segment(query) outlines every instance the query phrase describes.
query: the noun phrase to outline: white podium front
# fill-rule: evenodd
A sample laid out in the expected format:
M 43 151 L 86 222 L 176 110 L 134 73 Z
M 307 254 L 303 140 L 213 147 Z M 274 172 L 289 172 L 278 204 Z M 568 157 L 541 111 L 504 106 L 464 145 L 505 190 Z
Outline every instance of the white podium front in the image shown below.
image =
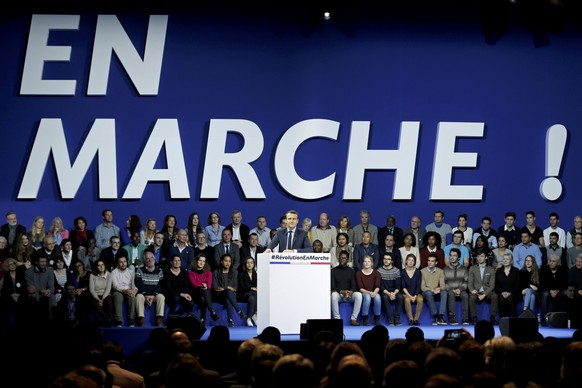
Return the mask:
M 258 255 L 258 317 L 257 328 L 259 333 L 269 326 L 273 326 L 280 330 L 281 334 L 300 334 L 300 323 L 305 323 L 307 319 L 329 319 L 331 315 L 330 296 L 331 285 L 330 280 L 330 253 L 264 253 Z

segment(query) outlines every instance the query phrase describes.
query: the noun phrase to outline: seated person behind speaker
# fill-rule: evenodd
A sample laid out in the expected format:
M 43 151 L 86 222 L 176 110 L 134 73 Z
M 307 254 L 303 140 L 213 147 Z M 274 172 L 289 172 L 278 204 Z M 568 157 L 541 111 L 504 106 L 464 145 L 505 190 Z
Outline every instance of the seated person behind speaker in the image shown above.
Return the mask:
M 162 291 L 162 285 L 163 273 L 162 269 L 156 266 L 154 253 L 148 250 L 144 254 L 144 266 L 138 267 L 135 274 L 135 284 L 138 289 L 138 293 L 136 296 L 136 302 L 137 322 L 138 326 L 144 326 L 144 309 L 146 305 L 150 307 L 155 303 L 156 315 L 156 326 L 162 326 L 165 309 L 165 297 Z
M 566 266 L 560 265 L 561 258 L 557 255 L 550 255 L 549 260 L 549 265 L 543 267 L 540 271 L 541 310 L 542 320 L 542 325 L 546 325 L 545 318 L 547 313 L 555 311 L 560 299 L 564 297 L 564 293 L 568 285 L 568 270 Z
M 379 272 L 373 269 L 372 256 L 364 256 L 362 264 L 362 269 L 356 273 L 356 281 L 357 287 L 362 294 L 363 305 L 362 314 L 363 323 L 365 326 L 369 326 L 368 316 L 370 305 L 373 299 L 374 313 L 374 319 L 376 325 L 380 324 L 381 306 L 381 298 L 379 294 L 381 282 L 381 278 Z M 365 235 L 368 232 L 364 232 Z
M 481 251 L 477 256 L 477 261 L 476 265 L 470 267 L 469 272 L 468 290 L 469 294 L 469 311 L 472 318 L 472 323 L 477 325 L 477 303 L 487 302 L 491 304 L 490 313 L 490 317 L 491 323 L 496 324 L 495 315 L 496 317 L 498 306 L 498 296 L 495 290 L 495 279 L 496 273 L 494 268 L 486 264 L 487 257 L 485 252 Z
M 467 292 L 469 274 L 469 270 L 458 262 L 461 254 L 460 250 L 456 248 L 451 248 L 449 255 L 449 264 L 443 269 L 444 273 L 446 289 L 448 294 L 448 302 L 447 300 L 449 315 L 448 313 L 450 325 L 457 325 L 458 323 L 455 314 L 455 300 L 461 300 L 462 308 L 462 322 L 464 325 L 469 324 L 469 298 Z
M 499 309 L 500 317 L 516 317 L 516 304 L 521 298 L 521 294 L 519 288 L 519 270 L 515 267 L 514 267 L 512 254 L 506 253 L 503 259 L 503 266 L 496 270 L 495 279 L 495 291 L 498 295 L 499 299 Z
M 244 270 L 238 273 L 238 299 L 248 304 L 247 317 L 247 321 L 246 319 L 247 326 L 252 326 L 256 325 L 257 315 L 256 317 L 257 307 L 257 274 L 255 260 L 249 256 L 244 262 Z
M 211 291 L 213 284 L 213 275 L 208 262 L 207 258 L 203 253 L 196 256 L 192 265 L 191 271 L 188 272 L 188 276 L 192 287 L 192 299 L 198 306 L 200 310 L 200 317 L 203 324 L 205 321 L 207 309 L 210 311 L 212 319 L 216 321 L 220 318 L 213 308 L 212 301 Z
M 364 231 L 361 238 L 362 242 L 354 246 L 353 258 L 354 262 L 354 269 L 359 270 L 363 269 L 363 258 L 368 255 L 371 259 L 373 268 L 376 268 L 380 266 L 379 259 L 379 250 L 377 245 L 372 243 L 372 234 L 368 231 Z
M 431 252 L 428 257 L 427 266 L 421 270 L 422 279 L 421 282 L 421 288 L 424 300 L 427 304 L 433 317 L 432 325 L 444 325 L 448 324 L 444 320 L 444 314 L 446 314 L 447 294 L 444 278 L 444 271 L 436 266 L 437 257 L 435 252 Z M 437 311 L 435 303 L 435 299 L 440 300 L 439 310 Z
M 451 249 L 456 248 L 461 252 L 461 256 L 459 258 L 459 263 L 463 266 L 468 268 L 471 264 L 471 255 L 468 250 L 464 243 L 464 239 L 465 237 L 463 233 L 459 229 L 453 233 L 453 242 L 443 248 L 445 252 L 445 265 L 449 265 L 449 256 Z
M 425 268 L 428 264 L 427 265 L 428 258 L 430 253 L 435 253 L 437 258 L 436 266 L 442 269 L 445 265 L 445 252 L 440 248 L 441 244 L 441 236 L 437 233 L 432 231 L 426 233 L 423 238 L 423 248 L 420 249 L 420 268 Z
M 401 271 L 400 269 L 395 267 L 392 253 L 386 252 L 382 256 L 383 266 L 378 269 L 381 277 L 381 298 L 387 314 L 389 326 L 401 326 L 400 318 L 403 304 L 403 297 L 401 291 L 402 286 Z M 393 314 L 391 304 L 395 303 L 395 310 Z
M 421 282 L 422 276 L 420 271 L 416 266 L 417 260 L 415 254 L 408 254 L 405 259 L 404 263 L 405 267 L 401 272 L 402 282 L 402 288 L 404 296 L 404 303 L 410 326 L 420 325 L 419 320 L 423 305 L 423 298 L 421 290 Z M 412 303 L 417 303 L 416 310 L 414 316 L 412 314 Z
M 332 268 L 339 265 L 339 256 L 342 251 L 346 251 L 348 254 L 348 263 L 347 265 L 351 268 L 353 268 L 353 247 L 349 243 L 349 238 L 347 233 L 339 232 L 336 237 L 336 246 L 332 249 L 330 253 L 331 259 L 331 264 Z
M 127 306 L 128 322 L 128 326 L 133 327 L 135 324 L 135 302 L 138 289 L 135 286 L 134 277 L 134 273 L 128 266 L 127 258 L 122 256 L 117 258 L 117 267 L 111 272 L 112 282 L 112 293 L 116 324 L 117 326 L 121 326 L 123 315 L 122 304 L 125 302 Z
M 228 325 L 233 328 L 234 322 L 232 318 L 232 309 L 234 308 L 241 319 L 244 319 L 244 314 L 238 305 L 236 296 L 238 285 L 237 271 L 232 268 L 232 256 L 225 254 L 220 259 L 219 268 L 213 272 L 212 285 L 213 299 L 225 305 L 228 317 Z
M 560 299 L 556 311 L 564 312 L 568 313 L 568 318 L 570 321 L 570 328 L 582 328 L 582 298 L 577 297 L 576 288 L 574 285 L 570 284 L 564 293 L 564 297 Z
M 191 313 L 193 309 L 193 303 L 191 294 L 192 288 L 189 277 L 189 273 L 185 270 L 181 268 L 181 258 L 178 254 L 171 258 L 170 267 L 164 271 L 163 282 L 163 291 L 164 289 L 165 300 L 169 307 L 169 315 L 181 315 L 185 313 Z
M 525 258 L 524 265 L 520 271 L 519 287 L 524 300 L 523 310 L 529 310 L 534 313 L 536 312 L 536 305 L 539 295 L 540 279 L 538 267 L 533 256 L 529 255 Z
M 361 309 L 362 301 L 362 294 L 357 289 L 355 277 L 355 272 L 353 268 L 349 267 L 348 263 L 349 257 L 348 252 L 342 251 L 339 256 L 339 265 L 331 270 L 331 303 L 333 319 L 341 319 L 339 311 L 339 302 L 346 302 L 354 305 L 353 311 L 351 317 L 351 326 L 359 326 L 357 319 Z

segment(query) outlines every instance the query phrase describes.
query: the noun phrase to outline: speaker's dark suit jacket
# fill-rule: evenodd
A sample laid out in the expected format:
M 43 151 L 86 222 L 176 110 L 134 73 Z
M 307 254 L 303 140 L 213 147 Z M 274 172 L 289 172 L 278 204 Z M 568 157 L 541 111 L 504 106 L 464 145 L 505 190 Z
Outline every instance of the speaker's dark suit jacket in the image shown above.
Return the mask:
M 298 252 L 311 252 L 313 251 L 311 243 L 306 232 L 302 229 L 296 228 L 294 234 L 291 249 L 295 250 Z M 269 244 L 267 248 L 272 249 L 278 246 L 279 252 L 283 252 L 286 248 L 287 241 L 287 237 L 288 229 L 281 229 L 277 231 L 275 236 Z

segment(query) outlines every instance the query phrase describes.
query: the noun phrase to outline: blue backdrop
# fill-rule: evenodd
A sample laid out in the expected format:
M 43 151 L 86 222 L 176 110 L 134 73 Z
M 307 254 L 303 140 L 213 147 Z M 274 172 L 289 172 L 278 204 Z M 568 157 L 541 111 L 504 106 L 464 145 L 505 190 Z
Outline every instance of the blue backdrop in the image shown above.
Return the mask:
M 16 210 L 20 222 L 29 227 L 34 217 L 42 214 L 48 222 L 59 214 L 70 229 L 73 217 L 85 214 L 91 228 L 101 222 L 101 209 L 112 208 L 118 225 L 131 213 L 162 220 L 165 214 L 174 213 L 182 226 L 191 212 L 197 211 L 204 221 L 211 210 L 220 211 L 226 224 L 231 209 L 242 209 L 244 222 L 254 226 L 256 215 L 265 214 L 272 228 L 286 209 L 298 209 L 301 218 L 327 211 L 334 224 L 341 213 L 350 215 L 356 225 L 360 209 L 369 209 L 375 224 L 383 225 L 387 214 L 396 214 L 399 226 L 407 226 L 412 213 L 422 216 L 424 225 L 432 221 L 433 210 L 442 209 L 448 222 L 455 225 L 457 213 L 469 213 L 469 224 L 477 227 L 483 215 L 492 216 L 494 226 L 500 226 L 506 210 L 518 212 L 518 225 L 523 226 L 526 210 L 536 210 L 540 226 L 547 226 L 547 214 L 554 210 L 562 216 L 562 227 L 570 228 L 582 194 L 576 155 L 582 144 L 579 128 L 582 122 L 582 34 L 576 23 L 564 23 L 560 34 L 549 34 L 544 45 L 510 13 L 506 32 L 493 44 L 487 43 L 478 9 L 453 12 L 447 9 L 417 11 L 411 8 L 369 14 L 359 8 L 354 20 L 341 15 L 328 21 L 294 12 L 291 16 L 267 11 L 253 14 L 167 7 L 153 10 L 74 9 L 62 14 L 79 15 L 78 28 L 49 30 L 47 47 L 70 46 L 70 60 L 44 60 L 42 80 L 76 80 L 74 92 L 67 95 L 22 93 L 25 62 L 40 54 L 29 45 L 34 15 L 56 13 L 29 9 L 0 15 L 0 42 L 4 53 L 0 66 L 0 123 L 3 172 L 0 195 L 3 211 Z M 48 159 L 37 194 L 30 198 L 19 195 L 27 168 L 33 169 L 30 156 L 41 125 L 45 119 L 60 119 L 72 164 L 97 120 L 112 119 L 115 139 L 116 197 L 100 199 L 97 157 L 93 160 L 73 198 L 63 198 L 52 155 Z M 121 60 L 113 54 L 105 94 L 92 96 L 88 87 L 100 15 L 115 15 L 137 52 L 143 57 L 151 15 L 168 15 L 160 71 L 157 92 L 141 95 Z M 395 171 L 388 169 L 366 171 L 361 199 L 344 199 L 348 159 L 363 157 L 357 153 L 349 155 L 350 136 L 361 136 L 351 125 L 359 121 L 370 122 L 368 149 L 398 150 L 402 122 L 418 122 L 419 131 L 414 170 L 411 199 L 394 199 Z M 246 137 L 229 132 L 224 150 L 234 154 L 250 144 L 265 142 L 259 157 L 251 164 L 266 198 L 248 198 L 233 168 L 222 168 L 218 198 L 203 198 L 201 192 L 206 167 L 210 120 L 247 120 L 260 129 L 260 136 Z M 187 177 L 188 198 L 172 198 L 168 182 L 149 182 L 139 199 L 122 199 L 155 125 L 162 119 L 176 120 Z M 483 186 L 482 198 L 473 200 L 430 200 L 439 123 L 480 123 L 484 135 L 456 138 L 454 151 L 476 154 L 475 166 L 453 169 L 451 185 Z M 274 162 L 282 136 L 294 125 L 313 118 L 337 122 L 337 140 L 319 137 L 304 141 L 297 149 L 293 162 L 299 176 L 310 182 L 335 174 L 332 193 L 308 200 L 283 189 Z M 568 136 L 564 150 L 553 157 L 563 189 L 559 199 L 549 202 L 540 195 L 540 184 L 546 177 L 546 130 L 556 124 L 566 127 Z M 166 169 L 166 153 L 162 151 L 154 167 Z

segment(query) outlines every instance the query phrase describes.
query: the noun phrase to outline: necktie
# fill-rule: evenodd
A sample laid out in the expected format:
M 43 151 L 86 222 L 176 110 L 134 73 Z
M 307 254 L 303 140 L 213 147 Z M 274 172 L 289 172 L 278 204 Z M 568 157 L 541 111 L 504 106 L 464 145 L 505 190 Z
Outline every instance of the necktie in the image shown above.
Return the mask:
M 229 254 L 229 245 L 225 245 L 225 253 L 228 254 Z
M 287 249 L 291 249 L 292 245 L 293 237 L 293 232 L 289 230 L 287 234 Z

